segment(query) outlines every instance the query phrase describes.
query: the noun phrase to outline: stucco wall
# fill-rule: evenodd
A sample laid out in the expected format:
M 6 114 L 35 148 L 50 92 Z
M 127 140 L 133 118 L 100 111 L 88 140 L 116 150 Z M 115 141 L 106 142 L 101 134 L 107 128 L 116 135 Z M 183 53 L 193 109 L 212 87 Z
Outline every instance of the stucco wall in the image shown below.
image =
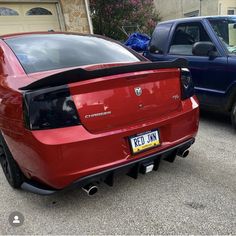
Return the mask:
M 180 3 L 181 0 L 164 0 L 166 1 L 160 0 L 155 0 L 154 3 L 156 8 L 160 14 L 162 18 L 163 22 L 165 20 L 174 19 L 182 17 L 182 7 Z
M 219 11 L 221 12 L 221 15 L 227 15 L 227 12 L 229 8 L 235 8 L 236 10 L 236 0 L 219 0 L 219 9 L 220 7 Z
M 189 13 L 194 12 L 199 11 L 200 13 L 200 1 L 198 0 L 182 0 L 183 8 L 183 16 L 187 14 L 191 14 Z M 211 0 L 213 1 L 215 0 Z M 181 2 L 180 0 L 179 2 Z
M 61 5 L 65 21 L 66 30 L 70 32 L 89 33 L 90 33 L 89 24 L 87 16 L 85 3 L 84 0 L 61 0 Z
M 204 16 L 216 15 L 220 14 L 218 12 L 218 0 L 202 0 L 201 7 L 201 15 Z
M 236 0 L 183 0 L 155 0 L 155 5 L 157 9 L 160 13 L 162 17 L 162 20 L 166 20 L 179 18 L 184 17 L 193 12 L 198 12 L 199 15 L 204 15 L 202 16 L 211 15 L 218 15 L 219 13 L 219 2 L 223 3 L 222 4 L 222 14 L 227 14 L 227 10 L 226 10 L 229 6 L 233 7 L 234 5 L 236 8 Z

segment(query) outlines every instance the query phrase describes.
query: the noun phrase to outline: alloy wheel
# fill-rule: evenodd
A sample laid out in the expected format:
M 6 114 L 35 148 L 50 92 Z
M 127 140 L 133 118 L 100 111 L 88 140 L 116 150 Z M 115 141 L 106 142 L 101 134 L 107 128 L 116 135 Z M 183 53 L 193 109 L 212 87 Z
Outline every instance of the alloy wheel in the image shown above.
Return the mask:
M 11 172 L 10 165 L 7 159 L 6 154 L 3 147 L 2 146 L 1 144 L 0 146 L 0 162 L 2 166 L 2 168 L 9 182 L 12 182 L 12 176 Z

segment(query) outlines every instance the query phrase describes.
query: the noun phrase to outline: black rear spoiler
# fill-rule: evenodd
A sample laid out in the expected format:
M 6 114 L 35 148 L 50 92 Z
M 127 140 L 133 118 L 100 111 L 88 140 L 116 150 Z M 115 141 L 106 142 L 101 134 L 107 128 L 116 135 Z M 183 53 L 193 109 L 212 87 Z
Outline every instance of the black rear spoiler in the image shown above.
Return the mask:
M 20 88 L 22 90 L 36 90 L 49 87 L 53 87 L 81 81 L 102 77 L 127 73 L 136 72 L 159 69 L 174 68 L 184 68 L 188 67 L 188 62 L 184 59 L 180 58 L 173 61 L 153 62 L 145 62 L 141 63 L 124 65 L 94 70 L 88 70 L 80 68 L 66 71 L 51 75 L 34 82 L 24 87 Z

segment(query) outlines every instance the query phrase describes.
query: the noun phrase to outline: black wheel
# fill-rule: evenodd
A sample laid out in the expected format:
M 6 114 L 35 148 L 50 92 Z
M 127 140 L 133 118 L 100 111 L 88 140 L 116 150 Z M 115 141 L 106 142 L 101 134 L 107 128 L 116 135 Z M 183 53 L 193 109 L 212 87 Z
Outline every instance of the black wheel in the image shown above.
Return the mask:
M 236 102 L 235 102 L 232 108 L 231 113 L 231 121 L 234 129 L 236 130 Z
M 10 185 L 14 188 L 20 188 L 23 182 L 23 175 L 20 169 L 15 161 L 12 156 L 9 150 L 5 141 L 2 136 L 1 134 L 0 136 L 0 162 L 4 173 L 6 178 Z

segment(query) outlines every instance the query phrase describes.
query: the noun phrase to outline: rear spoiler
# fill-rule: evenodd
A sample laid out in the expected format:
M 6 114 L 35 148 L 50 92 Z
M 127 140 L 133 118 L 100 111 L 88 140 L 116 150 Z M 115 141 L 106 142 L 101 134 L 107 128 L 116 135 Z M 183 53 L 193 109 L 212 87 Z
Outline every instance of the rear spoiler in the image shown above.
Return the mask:
M 51 75 L 34 82 L 24 87 L 20 88 L 22 90 L 36 90 L 51 87 L 59 86 L 75 82 L 83 81 L 101 77 L 127 73 L 133 72 L 137 72 L 151 70 L 171 68 L 184 68 L 188 67 L 188 63 L 186 59 L 179 58 L 173 61 L 153 62 L 145 62 L 141 63 L 124 65 L 94 70 L 88 70 L 80 68 L 70 70 Z

